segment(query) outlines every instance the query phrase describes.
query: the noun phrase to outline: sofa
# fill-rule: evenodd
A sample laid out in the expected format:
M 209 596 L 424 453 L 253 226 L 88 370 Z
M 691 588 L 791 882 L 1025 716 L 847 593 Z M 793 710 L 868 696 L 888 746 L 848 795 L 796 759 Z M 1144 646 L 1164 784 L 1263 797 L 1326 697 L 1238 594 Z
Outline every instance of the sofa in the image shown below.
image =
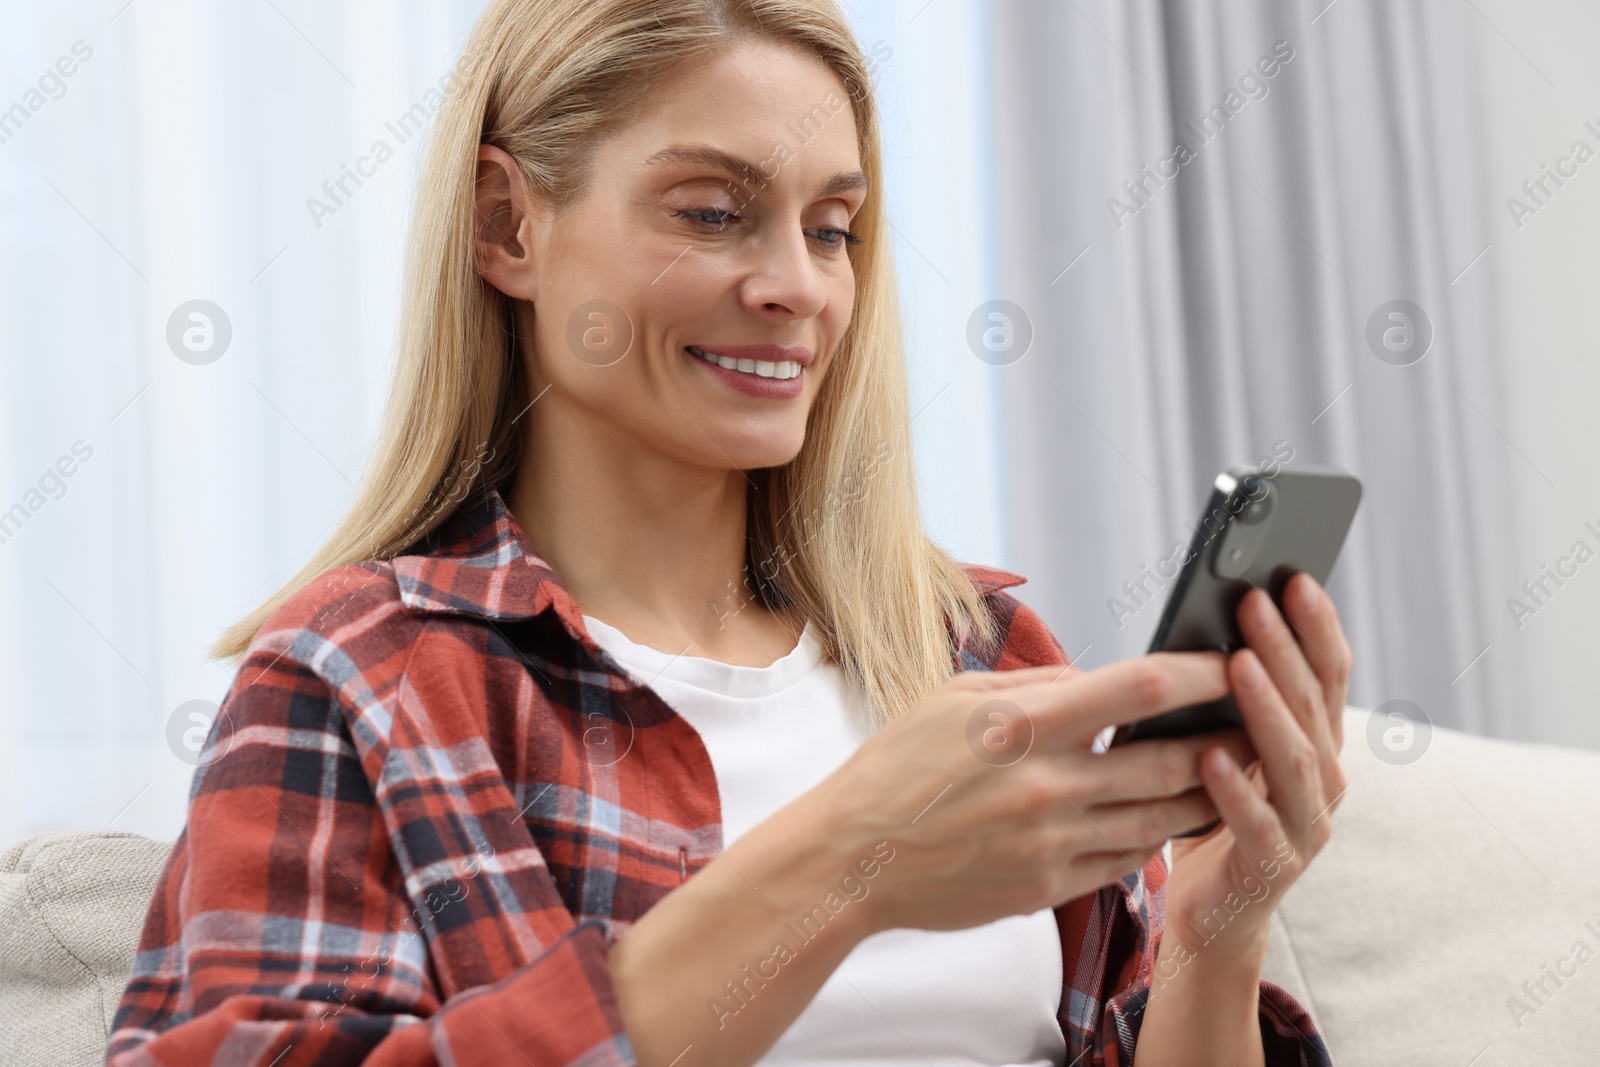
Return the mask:
M 1316 1020 L 1339 1067 L 1456 1067 L 1524 1064 L 1575 1067 L 1600 1061 L 1600 753 L 1487 739 L 1437 727 L 1399 755 L 1383 740 L 1389 723 L 1366 708 L 1347 708 L 1342 760 L 1350 783 L 1329 846 L 1276 910 L 1265 977 L 1289 990 Z M 124 832 L 45 832 L 0 853 L 0 1064 L 33 1067 L 87 1067 L 99 1063 L 145 912 L 169 845 Z

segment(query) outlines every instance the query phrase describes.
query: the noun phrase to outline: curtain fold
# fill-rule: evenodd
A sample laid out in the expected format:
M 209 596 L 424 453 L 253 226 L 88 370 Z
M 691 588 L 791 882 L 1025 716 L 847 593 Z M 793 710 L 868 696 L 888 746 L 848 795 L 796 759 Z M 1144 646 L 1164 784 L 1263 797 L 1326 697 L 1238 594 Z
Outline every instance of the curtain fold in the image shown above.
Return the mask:
M 1536 651 L 1508 639 L 1503 598 L 1517 584 L 1503 571 L 1519 546 L 1515 512 L 1544 487 L 1503 438 L 1505 381 L 1492 300 L 1493 262 L 1472 260 L 1490 242 L 1471 49 L 1457 10 L 1438 3 L 1392 4 L 1343 0 L 1327 8 L 1253 0 L 1024 0 L 995 6 L 996 114 L 1001 295 L 1024 307 L 1036 332 L 1031 355 L 1004 369 L 1012 566 L 1033 578 L 1023 593 L 1090 666 L 1144 652 L 1168 589 L 1146 577 L 1187 536 L 1216 471 L 1292 449 L 1289 465 L 1338 465 L 1362 478 L 1365 492 L 1354 528 L 1329 583 L 1357 656 L 1350 700 L 1369 707 L 1409 699 L 1435 724 L 1523 737 Z M 1432 345 L 1406 366 L 1368 344 L 1368 322 L 1391 300 L 1413 301 L 1432 324 Z

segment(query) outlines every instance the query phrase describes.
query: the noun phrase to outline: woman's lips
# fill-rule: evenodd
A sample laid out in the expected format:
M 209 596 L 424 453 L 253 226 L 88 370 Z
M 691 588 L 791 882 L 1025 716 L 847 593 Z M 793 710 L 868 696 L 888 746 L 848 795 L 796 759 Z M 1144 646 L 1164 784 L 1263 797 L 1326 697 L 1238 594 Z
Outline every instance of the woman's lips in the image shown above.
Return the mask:
M 781 399 L 797 396 L 802 391 L 804 367 L 812 361 L 812 353 L 802 346 L 752 345 L 704 347 L 685 346 L 686 354 L 731 388 L 750 396 Z

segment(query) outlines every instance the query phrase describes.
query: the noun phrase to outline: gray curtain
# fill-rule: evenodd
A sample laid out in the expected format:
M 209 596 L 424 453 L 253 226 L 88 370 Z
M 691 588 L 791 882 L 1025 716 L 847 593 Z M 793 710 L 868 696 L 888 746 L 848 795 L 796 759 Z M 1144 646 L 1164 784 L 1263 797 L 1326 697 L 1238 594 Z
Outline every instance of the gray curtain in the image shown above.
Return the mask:
M 1436 724 L 1507 736 L 1532 736 L 1541 726 L 1526 713 L 1539 649 L 1514 633 L 1504 602 L 1525 575 L 1513 575 L 1518 508 L 1547 487 L 1542 475 L 1503 433 L 1505 388 L 1491 301 L 1495 268 L 1481 179 L 1471 45 L 1455 5 L 1353 0 L 1293 5 L 1274 0 L 1021 0 L 993 6 L 999 291 L 1032 325 L 1030 349 L 1002 368 L 1012 565 L 1031 579 L 1020 591 L 1088 667 L 1144 652 L 1167 590 L 1144 578 L 1145 605 L 1128 588 L 1187 537 L 1217 470 L 1292 449 L 1288 465 L 1337 465 L 1361 477 L 1366 493 L 1330 585 L 1357 657 L 1351 704 L 1411 700 Z

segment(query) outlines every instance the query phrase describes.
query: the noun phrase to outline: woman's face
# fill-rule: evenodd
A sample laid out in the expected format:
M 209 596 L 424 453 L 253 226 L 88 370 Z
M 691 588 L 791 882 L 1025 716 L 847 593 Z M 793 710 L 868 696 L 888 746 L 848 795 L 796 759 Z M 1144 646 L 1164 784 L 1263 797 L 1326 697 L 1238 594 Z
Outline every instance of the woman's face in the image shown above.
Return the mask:
M 788 46 L 749 44 L 686 70 L 641 118 L 601 144 L 585 198 L 557 218 L 529 217 L 517 232 L 520 259 L 500 243 L 489 257 L 484 275 L 518 301 L 519 332 L 536 340 L 530 378 L 537 405 L 557 405 L 612 443 L 646 449 L 701 469 L 746 469 L 784 464 L 802 447 L 808 413 L 852 313 L 854 290 L 848 230 L 866 195 L 850 101 L 844 86 L 820 61 Z

